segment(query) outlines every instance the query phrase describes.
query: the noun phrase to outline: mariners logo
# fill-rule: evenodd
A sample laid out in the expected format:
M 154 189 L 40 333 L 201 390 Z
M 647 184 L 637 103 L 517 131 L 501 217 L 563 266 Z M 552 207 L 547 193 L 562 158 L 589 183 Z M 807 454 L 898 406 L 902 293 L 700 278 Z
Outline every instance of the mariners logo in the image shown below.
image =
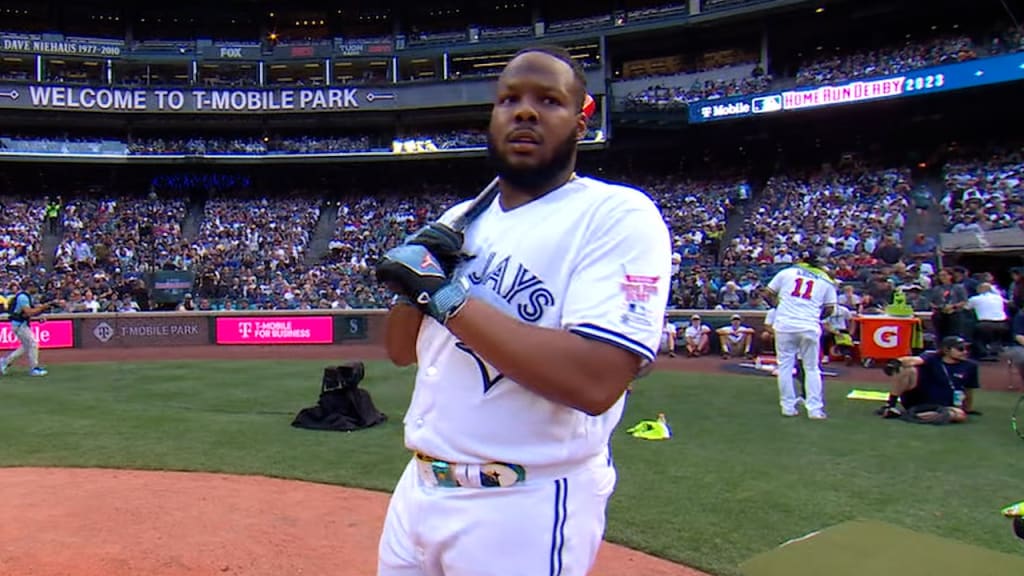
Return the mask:
M 109 324 L 102 320 L 100 323 L 96 325 L 92 332 L 95 337 L 100 341 L 106 343 L 114 336 L 114 330 Z

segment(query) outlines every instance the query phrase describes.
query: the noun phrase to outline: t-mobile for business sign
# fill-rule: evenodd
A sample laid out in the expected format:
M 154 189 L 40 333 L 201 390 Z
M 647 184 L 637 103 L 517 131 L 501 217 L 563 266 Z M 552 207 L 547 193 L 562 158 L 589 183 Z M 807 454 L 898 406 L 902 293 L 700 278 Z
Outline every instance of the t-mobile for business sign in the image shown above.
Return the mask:
M 74 348 L 73 323 L 69 320 L 52 320 L 45 322 L 31 322 L 30 327 L 40 349 Z M 0 350 L 12 350 L 19 347 L 20 343 L 10 323 L 2 323 L 0 327 Z
M 216 319 L 216 340 L 219 344 L 333 344 L 333 317 L 299 317 L 221 317 Z

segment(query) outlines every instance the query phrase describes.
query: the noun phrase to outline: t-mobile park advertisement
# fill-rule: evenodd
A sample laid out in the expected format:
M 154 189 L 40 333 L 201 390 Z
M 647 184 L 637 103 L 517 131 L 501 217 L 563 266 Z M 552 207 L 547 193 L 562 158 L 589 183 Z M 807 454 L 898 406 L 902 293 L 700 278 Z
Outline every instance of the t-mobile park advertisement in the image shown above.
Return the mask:
M 287 317 L 283 316 L 267 317 L 221 317 L 216 319 L 216 344 L 232 345 L 323 344 L 333 344 L 333 318 L 329 316 L 307 316 Z
M 73 322 L 69 320 L 53 320 L 44 322 L 35 321 L 30 323 L 30 328 L 37 342 L 40 349 L 74 348 Z M 20 347 L 20 342 L 14 331 L 10 322 L 5 322 L 0 325 L 0 350 L 12 350 Z

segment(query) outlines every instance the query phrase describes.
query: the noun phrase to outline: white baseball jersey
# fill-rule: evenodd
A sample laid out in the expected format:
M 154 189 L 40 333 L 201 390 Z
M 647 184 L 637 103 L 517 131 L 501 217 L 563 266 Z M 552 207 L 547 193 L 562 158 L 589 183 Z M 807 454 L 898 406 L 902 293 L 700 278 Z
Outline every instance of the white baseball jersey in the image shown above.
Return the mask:
M 711 331 L 710 327 L 704 324 L 699 324 L 695 326 L 692 323 L 687 325 L 683 332 L 686 339 L 696 339 L 705 334 L 709 334 Z
M 671 243 L 667 227 L 656 205 L 640 190 L 584 177 L 575 179 L 540 198 L 506 212 L 497 198 L 465 231 L 465 249 L 476 257 L 458 268 L 457 274 L 470 279 L 470 297 L 481 300 L 524 323 L 571 332 L 633 352 L 647 362 L 654 361 L 662 333 L 671 274 Z M 434 319 L 425 317 L 417 341 L 417 372 L 414 392 L 404 420 L 406 447 L 439 459 L 463 463 L 503 462 L 539 466 L 583 461 L 603 453 L 623 411 L 624 397 L 602 415 L 594 416 L 548 400 L 500 374 Z M 449 223 L 467 208 L 466 202 L 449 209 L 440 220 Z
M 836 305 L 837 295 L 834 282 L 824 273 L 800 266 L 792 266 L 777 273 L 768 284 L 768 288 L 776 294 L 777 302 L 775 316 L 773 320 L 773 328 L 776 333 L 799 332 L 813 332 L 821 335 L 821 309 L 828 304 Z

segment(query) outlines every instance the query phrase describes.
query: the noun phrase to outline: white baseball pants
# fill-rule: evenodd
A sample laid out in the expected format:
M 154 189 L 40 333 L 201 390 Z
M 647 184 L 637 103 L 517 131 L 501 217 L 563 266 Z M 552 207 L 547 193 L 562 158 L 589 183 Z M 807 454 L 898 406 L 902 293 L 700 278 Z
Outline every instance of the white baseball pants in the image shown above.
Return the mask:
M 38 366 L 38 344 L 28 324 L 23 323 L 18 326 L 13 328 L 14 333 L 20 342 L 20 346 L 7 356 L 4 360 L 5 365 L 9 365 L 27 352 L 29 360 L 29 366 L 31 370 Z
M 606 505 L 616 482 L 615 468 L 603 457 L 560 477 L 530 479 L 529 468 L 526 483 L 501 488 L 443 487 L 434 486 L 421 477 L 415 458 L 407 466 L 392 495 L 379 545 L 378 576 L 586 576 L 594 562 L 604 535 Z
M 819 365 L 820 359 L 820 335 L 811 331 L 802 332 L 776 332 L 775 337 L 775 344 L 778 366 L 777 380 L 780 397 L 780 406 L 784 412 L 791 413 L 796 409 L 798 397 L 794 382 L 793 373 L 798 356 L 802 362 L 804 371 L 805 405 L 808 413 L 823 410 L 824 406 L 822 378 Z

